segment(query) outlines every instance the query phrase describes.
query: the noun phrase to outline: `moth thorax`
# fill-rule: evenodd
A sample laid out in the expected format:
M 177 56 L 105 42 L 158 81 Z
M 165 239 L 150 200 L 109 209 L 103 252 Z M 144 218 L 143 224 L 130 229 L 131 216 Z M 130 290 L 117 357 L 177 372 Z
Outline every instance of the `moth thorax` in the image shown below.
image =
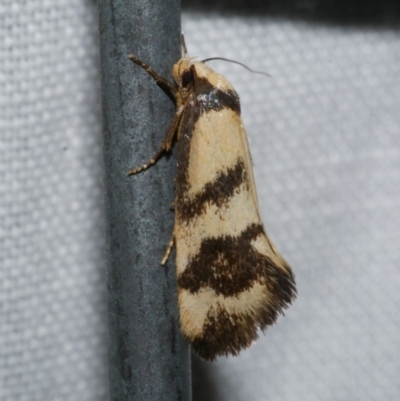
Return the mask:
M 187 86 L 188 80 L 191 74 L 192 75 L 190 71 L 190 67 L 191 63 L 190 60 L 182 58 L 173 67 L 173 77 L 177 85 L 181 88 Z M 186 85 L 183 84 L 185 83 Z

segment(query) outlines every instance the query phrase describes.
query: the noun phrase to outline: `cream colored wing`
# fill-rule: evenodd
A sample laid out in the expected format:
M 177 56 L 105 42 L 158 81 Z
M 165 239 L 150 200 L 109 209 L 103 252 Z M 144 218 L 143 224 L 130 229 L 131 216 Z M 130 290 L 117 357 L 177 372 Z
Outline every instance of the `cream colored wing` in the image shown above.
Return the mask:
M 294 277 L 289 266 L 272 245 L 266 235 L 260 216 L 246 134 L 239 115 L 232 109 L 227 108 L 217 111 L 210 111 L 198 118 L 192 127 L 187 164 L 187 179 L 185 189 L 176 200 L 175 238 L 177 251 L 177 270 L 179 293 L 180 320 L 183 333 L 198 354 L 209 361 L 222 354 L 236 354 L 257 338 L 257 329 L 264 329 L 275 321 L 278 315 L 295 297 Z

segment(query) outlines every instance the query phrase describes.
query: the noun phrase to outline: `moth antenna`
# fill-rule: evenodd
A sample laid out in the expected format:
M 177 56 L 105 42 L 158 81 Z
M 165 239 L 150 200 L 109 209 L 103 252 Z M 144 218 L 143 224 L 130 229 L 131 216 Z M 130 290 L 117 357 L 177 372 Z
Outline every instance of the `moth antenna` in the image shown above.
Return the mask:
M 188 58 L 188 53 L 185 41 L 183 31 L 181 34 L 181 44 L 183 52 L 183 54 L 184 58 Z
M 259 71 L 254 70 L 250 68 L 246 65 L 242 63 L 235 60 L 233 60 L 221 57 L 211 57 L 213 58 L 208 58 L 201 61 L 202 62 L 204 63 L 209 61 L 218 60 L 226 61 L 240 65 L 246 69 L 254 73 L 264 75 L 270 77 L 271 77 L 271 75 L 265 72 Z

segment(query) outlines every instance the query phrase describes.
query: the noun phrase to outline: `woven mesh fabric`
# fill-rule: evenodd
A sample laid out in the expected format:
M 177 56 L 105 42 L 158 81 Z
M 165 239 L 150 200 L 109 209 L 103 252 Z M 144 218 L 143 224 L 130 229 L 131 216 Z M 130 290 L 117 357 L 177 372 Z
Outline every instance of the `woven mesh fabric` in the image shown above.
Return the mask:
M 365 400 L 394 399 L 399 397 L 400 353 L 399 339 L 400 275 L 400 133 L 400 40 L 399 31 L 361 27 L 342 27 L 259 17 L 223 16 L 193 13 L 182 21 L 190 53 L 204 58 L 217 55 L 241 61 L 255 69 L 268 72 L 273 78 L 252 74 L 238 66 L 222 62 L 212 62 L 213 67 L 228 77 L 241 97 L 243 117 L 250 143 L 261 208 L 267 230 L 296 273 L 299 295 L 292 308 L 247 351 L 237 357 L 221 358 L 213 365 L 197 362 L 198 376 L 195 380 L 195 391 L 203 394 L 201 399 L 224 400 Z
M 1 307 L 0 342 L 0 399 L 6 401 L 94 400 L 105 399 L 107 393 L 106 334 L 103 241 L 103 201 L 101 163 L 102 158 L 99 92 L 97 29 L 97 5 L 84 1 L 74 0 L 14 2 L 6 0 L 0 4 L 0 161 L 1 190 L 0 201 L 0 303 Z
M 369 400 L 396 399 L 400 396 L 399 298 L 400 272 L 400 118 L 397 107 L 400 102 L 400 32 L 389 27 L 315 22 L 270 15 L 244 16 L 206 13 L 208 4 L 197 1 L 198 11 L 186 10 L 182 22 L 190 54 L 202 57 L 223 56 L 247 63 L 251 68 L 268 72 L 273 78 L 252 74 L 233 63 L 213 62 L 209 65 L 228 77 L 241 97 L 243 118 L 249 136 L 265 227 L 296 273 L 299 296 L 292 308 L 249 349 L 236 358 L 221 358 L 211 365 L 195 360 L 194 400 Z M 0 6 L 0 281 L 0 401 L 107 400 L 106 329 L 103 242 L 103 210 L 96 4 L 87 0 L 17 2 L 6 0 Z M 305 7 L 312 7 L 312 2 L 304 2 Z

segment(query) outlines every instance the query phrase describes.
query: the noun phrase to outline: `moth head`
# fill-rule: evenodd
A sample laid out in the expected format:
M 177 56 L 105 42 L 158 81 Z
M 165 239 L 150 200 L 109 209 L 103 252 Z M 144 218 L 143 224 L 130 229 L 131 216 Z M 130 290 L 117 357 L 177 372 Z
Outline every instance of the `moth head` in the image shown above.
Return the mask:
M 194 58 L 182 58 L 174 65 L 173 70 L 173 77 L 180 90 L 187 90 L 193 85 L 194 81 L 194 75 L 195 73 L 194 66 L 196 63 L 192 61 Z
M 184 101 L 194 89 L 196 84 L 205 80 L 215 87 L 223 89 L 233 89 L 229 83 L 225 78 L 218 74 L 201 61 L 193 61 L 195 58 L 184 57 L 176 63 L 173 68 L 173 77 L 178 87 L 181 96 Z

